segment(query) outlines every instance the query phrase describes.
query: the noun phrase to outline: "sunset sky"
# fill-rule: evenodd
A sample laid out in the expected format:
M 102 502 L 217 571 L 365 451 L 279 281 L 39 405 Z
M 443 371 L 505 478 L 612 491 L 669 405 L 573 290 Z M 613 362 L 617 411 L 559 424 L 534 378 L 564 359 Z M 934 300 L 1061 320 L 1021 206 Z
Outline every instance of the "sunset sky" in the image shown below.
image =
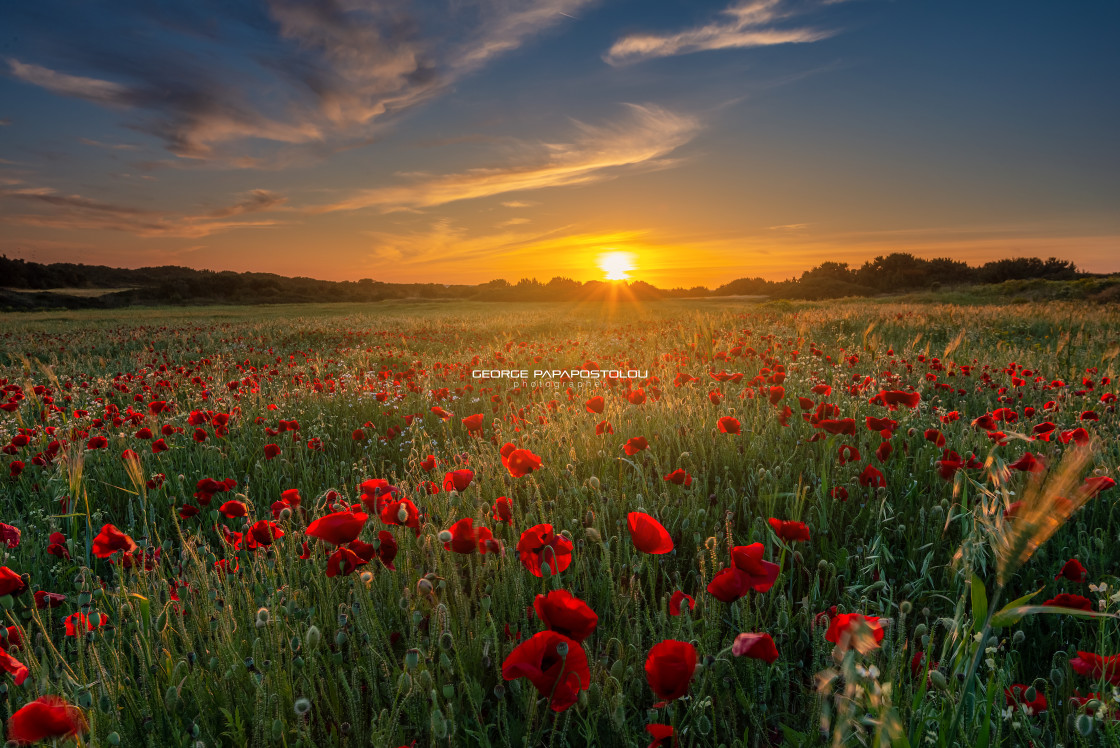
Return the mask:
M 66 261 L 129 267 L 165 264 L 345 280 L 464 283 L 564 276 L 582 280 L 624 275 L 665 287 L 720 284 L 745 275 L 784 280 L 826 259 L 857 263 L 895 250 L 979 262 L 1012 255 L 1059 256 L 1093 272 L 1120 271 L 1120 3 L 837 1 L 485 0 L 238 0 L 61 2 L 46 0 L 0 7 L 0 253 L 42 262 Z

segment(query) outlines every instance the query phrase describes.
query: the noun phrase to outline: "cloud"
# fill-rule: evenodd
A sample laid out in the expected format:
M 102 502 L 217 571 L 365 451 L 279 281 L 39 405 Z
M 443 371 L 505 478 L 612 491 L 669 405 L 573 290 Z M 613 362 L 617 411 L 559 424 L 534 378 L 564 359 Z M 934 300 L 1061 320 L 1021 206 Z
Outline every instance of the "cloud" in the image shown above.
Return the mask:
M 810 224 L 806 223 L 796 223 L 794 224 L 777 225 L 768 227 L 768 230 L 775 231 L 799 231 L 807 229 Z
M 248 214 L 273 212 L 283 209 L 285 198 L 265 190 L 252 190 L 236 202 L 201 214 L 179 214 L 110 203 L 74 194 L 60 194 L 47 187 L 26 187 L 11 189 L 0 188 L 0 203 L 9 202 L 29 206 L 32 210 L 25 212 L 7 210 L 0 214 L 0 223 L 66 230 L 109 230 L 126 232 L 143 237 L 195 238 L 239 228 L 261 228 L 281 225 L 276 219 L 263 218 L 230 220 Z
M 443 175 L 413 175 L 407 183 L 365 190 L 332 204 L 310 209 L 314 213 L 375 208 L 384 211 L 428 208 L 462 200 L 551 187 L 585 184 L 606 178 L 621 169 L 638 167 L 657 168 L 672 163 L 664 157 L 692 139 L 701 126 L 695 117 L 675 113 L 657 106 L 628 104 L 625 117 L 609 125 L 595 126 L 576 122 L 577 136 L 571 143 L 554 144 L 542 143 L 530 148 L 514 163 L 503 166 L 478 168 L 463 172 Z
M 20 55 L 6 58 L 9 76 L 64 97 L 77 98 L 125 113 L 127 126 L 159 138 L 174 156 L 239 168 L 260 168 L 304 162 L 371 141 L 393 117 L 447 90 L 457 80 L 563 20 L 592 0 L 443 0 L 442 7 L 422 14 L 407 0 L 260 0 L 256 2 L 183 5 L 170 9 L 136 4 L 126 12 L 111 14 L 79 9 L 65 24 L 47 23 L 47 14 L 23 7 L 14 14 L 50 44 L 30 44 Z
M 523 225 L 531 223 L 530 219 L 526 218 L 513 218 L 501 222 L 495 225 L 500 228 L 505 228 L 519 225 Z
M 604 58 L 612 66 L 655 58 L 672 56 L 710 50 L 771 46 L 780 44 L 813 42 L 830 36 L 833 32 L 805 27 L 783 29 L 773 27 L 774 23 L 794 14 L 782 8 L 782 0 L 748 0 L 731 6 L 721 12 L 718 19 L 705 25 L 669 34 L 638 33 L 622 37 L 611 46 Z
M 526 201 L 514 200 L 512 201 L 505 201 L 501 203 L 502 206 L 507 208 L 516 209 L 530 207 L 537 203 Z

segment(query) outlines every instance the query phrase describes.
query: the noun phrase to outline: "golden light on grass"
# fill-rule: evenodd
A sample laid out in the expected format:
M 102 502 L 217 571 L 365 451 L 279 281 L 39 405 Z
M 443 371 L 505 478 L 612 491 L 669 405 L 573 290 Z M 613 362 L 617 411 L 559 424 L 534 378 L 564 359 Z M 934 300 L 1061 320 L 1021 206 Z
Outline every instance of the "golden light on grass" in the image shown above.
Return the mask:
M 617 251 L 609 251 L 599 255 L 597 264 L 604 273 L 607 280 L 618 281 L 630 279 L 629 273 L 635 269 L 634 262 L 634 256 L 631 252 Z

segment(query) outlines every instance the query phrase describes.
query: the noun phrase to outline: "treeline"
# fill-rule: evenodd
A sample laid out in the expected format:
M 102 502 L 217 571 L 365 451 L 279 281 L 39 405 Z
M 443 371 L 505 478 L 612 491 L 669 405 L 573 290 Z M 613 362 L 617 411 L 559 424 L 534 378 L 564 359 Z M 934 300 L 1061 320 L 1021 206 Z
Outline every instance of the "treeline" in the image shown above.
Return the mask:
M 1085 276 L 1072 262 L 1058 259 L 1020 258 L 999 260 L 976 266 L 950 259 L 922 259 L 906 253 L 895 253 L 869 260 L 859 267 L 827 261 L 791 280 L 776 282 L 758 278 L 741 278 L 712 290 L 705 287 L 661 289 L 640 281 L 619 284 L 599 281 L 581 282 L 559 276 L 546 283 L 530 278 L 514 283 L 501 279 L 478 285 L 386 283 L 368 279 L 336 282 L 264 273 L 219 272 L 172 266 L 126 269 L 67 263 L 43 264 L 0 256 L 0 290 L 0 302 L 0 306 L 11 308 L 76 307 L 115 307 L 139 304 L 255 304 L 325 302 L 364 302 L 401 299 L 505 301 L 579 301 L 613 297 L 643 300 L 690 297 L 752 295 L 794 299 L 815 299 L 861 296 L 1026 279 L 1069 280 Z M 97 296 L 82 295 L 78 289 L 124 289 Z M 72 295 L 60 289 L 74 289 Z

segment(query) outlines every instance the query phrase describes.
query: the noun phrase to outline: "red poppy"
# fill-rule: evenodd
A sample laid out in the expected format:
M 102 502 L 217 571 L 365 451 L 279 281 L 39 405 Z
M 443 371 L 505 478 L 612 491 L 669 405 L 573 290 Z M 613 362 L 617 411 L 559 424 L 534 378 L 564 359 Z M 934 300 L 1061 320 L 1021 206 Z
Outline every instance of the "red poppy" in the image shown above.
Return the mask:
M 915 408 L 920 402 L 921 398 L 920 393 L 915 392 L 893 391 L 882 391 L 870 400 L 874 404 L 886 405 L 893 410 L 899 405 L 903 405 L 909 408 Z
M 360 494 L 360 499 L 370 513 L 380 513 L 389 502 L 403 496 L 401 490 L 390 484 L 384 479 L 376 478 L 363 481 L 358 487 Z
M 285 533 L 279 527 L 275 521 L 261 520 L 251 524 L 245 534 L 246 545 L 250 550 L 254 550 L 259 547 L 267 547 L 272 545 L 274 540 L 283 537 Z
M 263 448 L 264 454 L 266 460 L 272 460 L 281 454 L 281 449 L 277 444 L 273 443 L 267 445 Z
M 381 511 L 380 518 L 383 523 L 390 525 L 405 526 L 411 528 L 418 538 L 420 533 L 419 511 L 410 499 L 401 499 L 387 504 Z
M 334 545 L 342 545 L 355 539 L 359 534 L 368 518 L 367 514 L 359 512 L 342 511 L 326 515 L 315 520 L 306 529 L 305 534 L 312 537 L 316 537 Z
M 58 593 L 53 593 L 40 590 L 34 593 L 35 604 L 37 609 L 55 608 L 60 606 L 66 599 L 65 595 Z
M 1116 481 L 1112 478 L 1107 476 L 1092 476 L 1085 479 L 1079 489 L 1084 494 L 1091 498 L 1095 497 L 1102 492 L 1112 488 L 1116 485 Z
M 1055 580 L 1063 577 L 1073 582 L 1082 583 L 1086 581 L 1087 575 L 1087 571 L 1078 559 L 1071 559 L 1064 564 L 1059 572 L 1055 577 Z
M 939 447 L 943 447 L 946 442 L 945 436 L 937 429 L 930 428 L 924 431 L 924 438 Z
M 802 522 L 782 520 L 771 518 L 767 520 L 777 536 L 784 541 L 789 542 L 806 541 L 810 541 L 810 533 L 806 524 Z
M 845 435 L 856 436 L 856 426 L 854 418 L 845 418 L 843 419 L 823 419 L 818 421 L 814 424 L 816 428 L 822 429 L 833 435 Z
M 841 466 L 851 461 L 857 462 L 861 460 L 861 455 L 859 451 L 855 446 L 848 444 L 842 444 L 838 450 L 838 461 Z
M 883 487 L 886 483 L 884 475 L 876 468 L 869 463 L 860 474 L 859 479 L 861 486 L 868 487 Z
M 646 748 L 674 748 L 678 745 L 674 728 L 670 725 L 656 724 L 649 724 L 646 729 L 652 739 Z
M 1090 611 L 1094 608 L 1092 602 L 1086 597 L 1076 594 L 1062 593 L 1053 598 L 1042 603 L 1042 605 L 1047 606 L 1068 608 L 1086 611 Z
M 468 554 L 477 551 L 485 554 L 493 536 L 489 529 L 481 526 L 476 530 L 473 526 L 473 518 L 464 518 L 452 525 L 449 531 L 451 536 L 450 541 L 444 543 L 444 548 L 457 553 Z
M 1008 465 L 1008 469 L 1018 470 L 1026 472 L 1039 473 L 1043 472 L 1046 468 L 1045 463 L 1034 454 L 1027 452 L 1016 461 Z
M 596 435 L 599 436 L 606 434 L 613 434 L 614 432 L 613 426 L 607 421 L 605 420 L 596 425 Z
M 762 560 L 764 548 L 760 542 L 744 546 L 735 546 L 731 552 L 732 565 L 718 572 L 709 584 L 707 590 L 721 602 L 731 602 L 745 596 L 749 591 L 766 592 L 771 588 L 776 580 L 780 570 L 779 565 Z
M 243 502 L 236 500 L 230 500 L 223 503 L 219 508 L 219 512 L 228 518 L 239 518 L 248 516 L 248 510 L 246 506 Z
M 541 458 L 527 449 L 515 449 L 502 457 L 502 462 L 512 477 L 516 478 L 520 478 L 540 468 L 541 466 Z
M 341 575 L 345 576 L 350 574 L 359 566 L 368 563 L 365 559 L 360 556 L 354 551 L 345 547 L 338 547 L 331 555 L 328 560 L 326 575 L 331 578 Z
M 29 674 L 29 668 L 24 664 L 11 655 L 2 647 L 0 647 L 0 668 L 12 675 L 16 686 L 21 685 L 26 681 Z
M 1069 664 L 1074 671 L 1095 681 L 1104 679 L 1114 686 L 1120 686 L 1120 655 L 1102 656 L 1087 651 L 1078 651 L 1078 656 L 1069 660 Z
M 378 534 L 378 541 L 377 556 L 383 565 L 390 570 L 395 570 L 394 561 L 398 551 L 399 546 L 392 533 L 386 530 L 381 530 Z
M 628 517 L 628 525 L 633 544 L 637 549 L 646 553 L 658 555 L 668 553 L 673 550 L 674 544 L 667 530 L 654 518 L 644 512 L 629 512 Z
M 534 609 L 538 617 L 548 629 L 562 634 L 578 642 L 584 641 L 596 628 L 598 616 L 588 605 L 574 596 L 568 590 L 552 590 L 546 594 L 537 595 L 534 601 Z
M 503 662 L 502 671 L 504 680 L 513 680 L 523 677 L 527 678 L 541 695 L 550 698 L 550 708 L 556 712 L 564 711 L 576 703 L 579 691 L 590 688 L 590 672 L 586 655 L 581 644 L 555 631 L 543 631 L 515 647 Z
M 682 469 L 678 468 L 678 469 L 665 476 L 664 477 L 664 481 L 687 487 L 691 485 L 693 477 Z
M 644 437 L 641 436 L 629 438 L 622 448 L 628 456 L 633 456 L 639 452 L 648 449 L 648 440 Z
M 117 552 L 132 553 L 137 547 L 133 539 L 111 524 L 106 524 L 94 539 L 92 545 L 92 553 L 99 558 L 108 558 Z
M 737 435 L 741 434 L 741 425 L 739 421 L 733 417 L 726 416 L 720 418 L 717 422 L 717 428 L 722 433 Z
M 862 632 L 869 630 L 874 640 L 874 647 L 877 647 L 884 637 L 884 632 L 877 616 L 866 616 L 856 613 L 850 614 L 839 614 L 832 618 L 825 636 L 825 640 L 839 646 L 843 649 L 847 649 L 855 637 L 859 636 Z
M 87 441 L 87 449 L 92 450 L 108 448 L 108 441 L 106 437 L 102 436 L 94 436 Z
M 472 482 L 474 475 L 472 470 L 463 468 L 446 473 L 443 483 L 443 488 L 446 492 L 454 490 L 460 492 L 464 491 Z
M 554 533 L 552 524 L 540 524 L 523 531 L 517 546 L 520 562 L 536 577 L 543 577 L 542 565 L 547 563 L 553 575 L 565 570 L 571 565 L 573 544 L 566 537 Z
M 0 523 L 0 541 L 10 549 L 18 547 L 21 539 L 21 532 L 19 528 L 8 524 Z
M 771 636 L 767 633 L 741 633 L 736 638 L 732 647 L 732 655 L 737 656 L 744 656 L 765 661 L 770 665 L 778 659 L 779 653 Z
M 80 709 L 67 703 L 58 697 L 47 695 L 30 702 L 11 715 L 7 723 L 7 738 L 20 745 L 27 745 L 53 738 L 67 738 L 86 731 L 86 721 Z
M 1022 684 L 1014 684 L 1009 688 L 1005 690 L 1005 702 L 1007 706 L 1012 707 L 1018 705 L 1024 706 L 1029 714 L 1038 714 L 1047 711 L 1048 707 L 1047 701 L 1044 695 L 1035 689 L 1035 698 L 1031 701 L 1026 701 L 1026 693 L 1032 688 Z
M 831 489 L 830 494 L 832 498 L 842 501 L 846 501 L 849 497 L 849 493 L 846 487 L 840 486 Z
M 595 396 L 586 401 L 585 406 L 588 413 L 600 414 L 604 411 L 605 402 L 603 396 Z
M 493 519 L 497 522 L 503 522 L 512 525 L 512 511 L 513 509 L 511 500 L 508 497 L 502 496 L 496 499 L 492 507 L 493 515 Z
M 469 433 L 479 433 L 483 430 L 484 414 L 475 414 L 464 418 L 463 417 L 462 422 Z
M 421 468 L 427 472 L 430 472 L 436 468 L 438 463 L 434 455 L 428 455 L 425 459 L 420 462 Z
M 94 613 L 90 616 L 86 616 L 84 613 L 76 612 L 67 617 L 64 621 L 65 635 L 69 637 L 75 637 L 85 633 L 93 631 L 102 627 L 108 622 L 108 615 L 101 613 Z
M 687 692 L 697 664 L 697 653 L 692 643 L 675 640 L 665 640 L 655 645 L 650 649 L 645 664 L 647 681 L 655 695 L 663 701 L 658 706 L 681 697 Z
M 695 606 L 695 601 L 693 597 L 677 589 L 673 594 L 669 603 L 669 611 L 671 615 L 676 616 L 680 615 L 682 611 L 682 604 L 687 602 L 689 610 L 693 610 Z

